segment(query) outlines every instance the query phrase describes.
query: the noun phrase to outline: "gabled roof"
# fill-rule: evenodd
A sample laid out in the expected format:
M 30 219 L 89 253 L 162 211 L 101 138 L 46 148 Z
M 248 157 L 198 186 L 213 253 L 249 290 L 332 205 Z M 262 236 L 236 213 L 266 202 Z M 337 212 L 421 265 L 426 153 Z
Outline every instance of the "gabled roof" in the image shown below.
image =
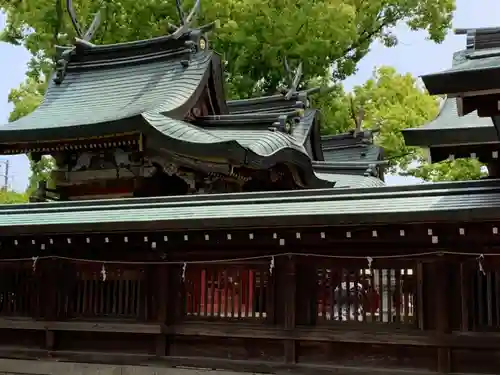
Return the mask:
M 352 162 L 368 164 L 381 160 L 383 153 L 383 149 L 373 143 L 373 131 L 365 130 L 357 133 L 356 135 L 354 131 L 335 135 L 323 136 L 321 138 L 321 144 L 323 152 L 324 160 L 328 162 Z
M 43 103 L 32 113 L 20 119 L 0 127 L 0 144 L 11 142 L 42 142 L 52 140 L 62 140 L 70 138 L 90 137 L 129 131 L 143 131 L 150 134 L 171 135 L 177 138 L 174 128 L 186 126 L 178 121 L 191 106 L 219 62 L 219 58 L 211 52 L 201 51 L 194 54 L 165 37 L 151 40 L 105 46 L 100 46 L 75 52 L 66 66 L 64 79 L 59 84 L 51 80 Z M 192 130 L 196 139 L 209 141 L 210 137 L 202 135 L 203 131 Z M 162 122 L 154 122 L 155 115 L 167 114 Z M 188 66 L 183 66 L 182 61 L 189 61 Z
M 50 83 L 43 103 L 32 113 L 18 120 L 0 127 L 0 152 L 13 144 L 28 146 L 19 148 L 19 153 L 29 152 L 35 143 L 41 150 L 46 142 L 106 136 L 118 133 L 136 132 L 145 135 L 147 146 L 195 158 L 222 161 L 232 165 L 266 169 L 278 164 L 292 164 L 298 167 L 307 185 L 313 187 L 331 187 L 333 183 L 316 178 L 311 166 L 311 157 L 305 147 L 307 137 L 313 126 L 318 127 L 316 110 L 306 109 L 308 92 L 290 92 L 270 98 L 260 98 L 226 103 L 222 82 L 222 70 L 219 56 L 206 48 L 201 48 L 201 37 L 194 43 L 190 33 L 175 40 L 168 36 L 142 41 L 103 46 L 79 46 L 63 49 L 61 56 L 66 56 L 68 62 L 60 61 L 58 74 Z M 184 117 L 208 89 L 212 106 L 210 115 L 187 122 Z M 282 107 L 270 109 L 271 103 L 281 103 Z
M 321 161 L 313 162 L 313 168 L 317 176 L 322 179 L 336 182 L 335 187 L 338 188 L 351 188 L 376 187 L 385 186 L 384 181 L 377 177 L 375 171 L 376 165 L 367 166 L 367 164 L 355 162 L 339 162 L 333 163 Z
M 317 226 L 326 225 L 401 223 L 430 222 L 453 222 L 477 220 L 497 220 L 500 207 L 500 189 L 497 180 L 482 180 L 470 182 L 455 182 L 358 189 L 320 189 L 296 191 L 203 195 L 151 198 L 136 198 L 96 201 L 41 203 L 34 203 L 26 205 L 0 205 L 0 227 L 3 235 L 66 232 L 76 231 L 80 233 L 97 230 L 101 232 L 114 232 L 132 230 L 181 230 L 199 229 L 268 227 L 312 225 Z
M 451 68 L 438 73 L 421 76 L 429 93 L 433 95 L 442 94 L 456 94 L 474 91 L 496 89 L 500 86 L 500 74 L 492 74 L 500 69 L 500 28 L 481 28 L 477 29 L 466 29 L 456 30 L 456 34 L 466 34 L 467 38 L 466 49 L 455 53 L 453 59 L 453 64 Z

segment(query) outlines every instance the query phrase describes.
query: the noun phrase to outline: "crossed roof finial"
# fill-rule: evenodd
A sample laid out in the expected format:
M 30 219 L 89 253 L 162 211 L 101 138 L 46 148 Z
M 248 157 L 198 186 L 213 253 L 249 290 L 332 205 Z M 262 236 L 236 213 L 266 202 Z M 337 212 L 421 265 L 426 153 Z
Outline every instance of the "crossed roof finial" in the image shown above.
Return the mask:
M 300 62 L 295 71 L 294 75 L 288 63 L 288 59 L 285 57 L 283 62 L 285 70 L 288 75 L 289 86 L 285 96 L 286 99 L 289 100 L 293 97 L 292 96 L 298 92 L 297 89 L 303 74 L 303 67 L 302 62 Z
M 197 0 L 186 17 L 182 7 L 181 0 L 176 0 L 176 7 L 180 21 L 180 26 L 176 27 L 174 26 L 172 27 L 174 31 L 171 34 L 174 39 L 177 39 L 190 30 L 191 26 L 197 15 L 200 8 L 200 0 Z
M 94 18 L 92 22 L 85 32 L 83 30 L 79 23 L 77 18 L 75 9 L 74 9 L 72 0 L 66 0 L 66 4 L 67 10 L 70 16 L 72 23 L 77 35 L 77 39 L 84 44 L 89 44 L 101 22 L 101 11 L 104 5 L 102 0 L 101 0 L 99 10 L 95 13 Z

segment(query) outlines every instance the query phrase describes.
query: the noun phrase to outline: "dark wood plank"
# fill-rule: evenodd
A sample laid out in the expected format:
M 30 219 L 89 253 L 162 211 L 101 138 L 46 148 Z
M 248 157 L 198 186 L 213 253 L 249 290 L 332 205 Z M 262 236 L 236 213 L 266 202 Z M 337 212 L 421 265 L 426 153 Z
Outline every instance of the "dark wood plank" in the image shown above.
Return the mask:
M 285 296 L 284 319 L 284 327 L 286 331 L 292 331 L 295 329 L 296 321 L 296 295 L 297 291 L 296 282 L 296 258 L 292 256 L 285 260 L 283 268 L 277 270 L 284 273 L 284 290 L 283 292 Z M 284 343 L 285 363 L 291 364 L 296 362 L 296 341 L 293 339 L 286 339 Z
M 156 335 L 164 334 L 168 335 L 214 337 L 227 337 L 255 339 L 297 340 L 304 341 L 331 342 L 361 343 L 379 345 L 425 346 L 459 348 L 494 349 L 500 349 L 500 333 L 460 332 L 439 335 L 432 331 L 428 332 L 416 330 L 389 330 L 378 325 L 374 327 L 361 327 L 349 324 L 342 327 L 321 327 L 299 326 L 292 330 L 259 324 L 188 322 L 169 326 L 157 324 L 119 323 L 91 322 L 55 322 L 9 319 L 0 319 L 0 335 L 3 329 L 37 330 L 87 332 L 138 333 Z
M 108 332 L 131 333 L 160 334 L 162 329 L 160 324 L 119 323 L 105 322 L 73 322 L 43 321 L 39 321 L 28 319 L 10 319 L 0 318 L 0 329 L 44 330 L 59 331 L 70 331 L 93 332 Z
M 50 351 L 0 347 L 0 357 L 15 359 L 30 359 L 60 361 L 78 363 L 94 363 L 114 365 L 140 366 L 195 368 L 218 370 L 229 370 L 241 372 L 268 374 L 285 373 L 327 375 L 333 374 L 344 375 L 430 375 L 438 373 L 422 370 L 405 370 L 385 368 L 359 367 L 353 367 L 330 365 L 311 364 L 307 363 L 291 364 L 276 362 L 245 360 L 238 360 L 192 357 L 165 357 L 159 358 L 153 355 L 97 352 Z
M 158 282 L 156 294 L 157 307 L 158 309 L 157 316 L 157 320 L 160 325 L 167 324 L 168 320 L 168 305 L 169 297 L 168 299 L 169 287 L 169 272 L 168 265 L 161 265 L 156 267 L 156 274 Z M 167 336 L 163 334 L 159 334 L 156 338 L 156 354 L 159 356 L 163 356 L 168 354 L 168 349 Z
M 436 279 L 435 286 L 436 290 L 434 295 L 436 307 L 436 329 L 439 334 L 447 334 L 451 333 L 451 315 L 452 311 L 451 306 L 451 293 L 449 293 L 451 264 L 444 260 L 428 265 L 434 268 L 435 281 Z M 447 373 L 451 372 L 451 350 L 448 345 L 438 346 L 438 371 L 442 373 Z

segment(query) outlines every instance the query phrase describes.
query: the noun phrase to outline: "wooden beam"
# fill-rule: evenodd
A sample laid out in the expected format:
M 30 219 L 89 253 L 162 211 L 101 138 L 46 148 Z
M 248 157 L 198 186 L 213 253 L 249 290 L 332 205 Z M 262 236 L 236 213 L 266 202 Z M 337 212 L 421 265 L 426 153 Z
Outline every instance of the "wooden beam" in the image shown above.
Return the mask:
M 162 326 L 158 324 L 117 323 L 103 322 L 78 322 L 74 321 L 70 322 L 54 321 L 42 321 L 27 319 L 14 319 L 2 318 L 0 321 L 0 329 L 38 330 L 66 331 L 85 332 L 105 332 L 131 333 L 158 334 L 162 332 Z
M 157 324 L 117 323 L 91 322 L 58 322 L 6 319 L 0 319 L 0 335 L 2 329 L 17 330 L 45 330 L 75 332 L 122 333 L 134 333 L 150 335 L 157 335 L 161 333 L 168 335 L 182 336 L 217 337 L 286 340 L 328 342 L 360 343 L 378 345 L 398 345 L 405 346 L 438 347 L 489 349 L 496 350 L 500 349 L 500 333 L 468 332 L 456 332 L 438 335 L 433 331 L 407 330 L 386 328 L 383 332 L 380 325 L 350 324 L 340 324 L 330 327 L 297 326 L 292 330 L 258 324 L 254 324 L 219 322 L 190 322 L 169 326 Z
M 244 360 L 237 360 L 210 358 L 172 356 L 159 358 L 149 354 L 133 354 L 102 352 L 48 351 L 37 349 L 25 349 L 0 347 L 0 357 L 14 359 L 23 359 L 50 360 L 54 363 L 61 362 L 86 363 L 98 363 L 102 365 L 114 365 L 115 370 L 117 364 L 124 366 L 146 366 L 154 372 L 160 372 L 162 367 L 184 367 L 220 370 L 231 370 L 239 373 L 243 372 L 267 374 L 272 374 L 284 372 L 291 372 L 297 374 L 304 374 L 329 375 L 333 373 L 340 375 L 430 375 L 438 373 L 425 370 L 418 370 L 364 367 L 329 365 L 302 363 L 290 364 L 279 362 Z M 151 367 L 153 360 L 155 367 Z

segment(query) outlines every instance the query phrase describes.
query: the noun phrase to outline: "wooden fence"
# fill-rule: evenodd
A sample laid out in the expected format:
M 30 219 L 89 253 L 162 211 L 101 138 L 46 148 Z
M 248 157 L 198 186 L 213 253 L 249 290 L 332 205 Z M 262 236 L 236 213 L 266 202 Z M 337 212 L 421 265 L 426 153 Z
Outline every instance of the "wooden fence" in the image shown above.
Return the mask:
M 63 260 L 41 260 L 35 265 L 31 262 L 2 263 L 0 273 L 0 355 L 7 357 L 37 358 L 46 357 L 85 362 L 140 363 L 163 361 L 168 364 L 272 372 L 282 369 L 325 371 L 341 370 L 348 374 L 350 368 L 382 369 L 386 373 L 409 371 L 496 373 L 500 360 L 496 354 L 500 347 L 500 268 L 480 270 L 476 261 L 436 256 L 416 259 L 354 260 L 289 255 L 239 263 L 149 264 L 128 265 L 72 262 Z

